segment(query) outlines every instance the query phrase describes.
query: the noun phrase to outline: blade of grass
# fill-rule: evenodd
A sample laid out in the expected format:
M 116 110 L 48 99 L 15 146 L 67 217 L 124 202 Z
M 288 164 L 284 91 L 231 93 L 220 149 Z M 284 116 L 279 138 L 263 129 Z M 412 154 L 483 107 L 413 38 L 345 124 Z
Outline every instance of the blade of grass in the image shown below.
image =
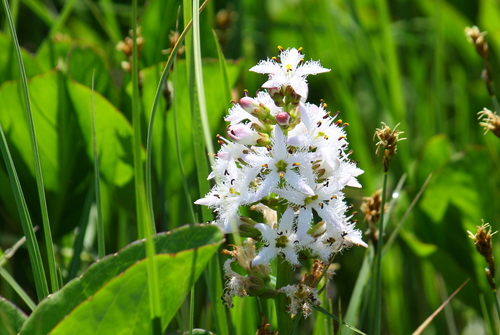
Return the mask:
M 69 268 L 67 276 L 65 281 L 67 282 L 76 277 L 81 263 L 81 253 L 83 249 L 85 237 L 89 221 L 90 212 L 95 193 L 94 189 L 95 187 L 95 183 L 90 183 L 89 189 L 87 193 L 83 207 L 82 214 L 77 230 L 77 234 L 73 246 L 73 256 Z
M 11 184 L 22 225 L 23 231 L 27 241 L 27 246 L 33 273 L 38 300 L 41 300 L 49 294 L 47 282 L 39 248 L 34 232 L 32 223 L 23 193 L 7 143 L 1 123 L 0 124 L 0 132 L 1 138 L 0 145 L 0 149 L 4 158 L 7 170 Z
M 410 205 L 392 233 L 383 249 L 383 253 L 382 256 L 384 256 L 394 242 L 396 237 L 397 237 L 404 223 L 412 210 L 420 198 L 421 196 L 432 176 L 432 172 L 428 177 L 415 197 L 412 201 Z
M 96 129 L 95 120 L 94 97 L 94 81 L 95 71 L 93 71 L 92 76 L 92 91 L 91 95 L 92 113 L 92 128 L 93 140 L 94 162 L 94 173 L 95 191 L 95 195 L 97 210 L 97 223 L 96 221 L 97 228 L 98 254 L 99 260 L 105 256 L 105 240 L 104 225 L 102 215 L 102 207 L 101 196 L 100 179 L 99 158 L 98 154 Z
M 350 325 L 333 314 L 329 312 L 320 306 L 313 306 L 314 309 L 324 314 L 334 320 L 340 323 L 351 330 L 359 334 L 366 335 L 366 334 L 361 331 Z
M 160 294 L 159 283 L 155 256 L 156 252 L 154 243 L 152 237 L 155 232 L 153 213 L 149 208 L 144 181 L 144 172 L 142 164 L 141 121 L 140 111 L 139 84 L 138 77 L 139 71 L 137 41 L 137 0 L 133 0 L 132 5 L 132 39 L 133 43 L 132 48 L 132 102 L 133 138 L 133 147 L 136 201 L 137 221 L 139 237 L 146 239 L 146 255 L 150 311 L 153 333 L 157 335 L 162 334 Z
M 55 21 L 51 26 L 48 36 L 48 41 L 50 41 L 55 34 L 57 32 L 58 32 L 65 23 L 72 11 L 74 7 L 77 2 L 77 0 L 70 0 L 65 2 L 64 1 L 64 6 L 60 14 Z
M 105 17 L 106 21 L 105 29 L 108 33 L 112 39 L 113 43 L 119 42 L 120 38 L 120 28 L 116 17 L 113 10 L 113 2 L 110 0 L 100 0 L 99 2 Z
M 21 74 L 21 80 L 23 88 L 23 94 L 25 101 L 25 106 L 29 123 L 30 138 L 32 147 L 35 165 L 35 173 L 39 198 L 42 215 L 44 237 L 45 241 L 51 288 L 52 292 L 58 291 L 59 287 L 57 279 L 57 275 L 53 245 L 46 200 L 38 148 L 35 128 L 29 95 L 26 73 L 20 51 L 19 43 L 7 0 L 3 0 L 5 11 L 9 24 L 16 52 L 17 59 Z
M 469 278 L 446 299 L 439 308 L 430 315 L 417 329 L 413 334 L 413 335 L 417 335 L 422 334 L 422 333 L 425 329 L 432 321 L 435 317 L 449 302 L 468 282 L 471 279 Z
M 1 266 L 0 267 L 0 275 L 14 290 L 21 298 L 26 304 L 31 311 L 33 311 L 36 307 L 36 305 L 26 292 L 23 289 L 10 274 L 6 269 Z
M 365 289 L 366 286 L 372 273 L 371 271 L 375 255 L 374 248 L 369 248 L 365 254 L 361 268 L 356 280 L 356 281 L 349 303 L 344 319 L 344 321 L 350 324 L 354 324 L 358 317 L 360 307 L 363 300 Z M 340 334 L 348 335 L 348 329 L 343 327 L 340 331 Z
M 16 242 L 13 246 L 6 250 L 0 258 L 0 274 L 4 279 L 14 290 L 17 293 L 30 309 L 32 312 L 36 307 L 36 305 L 30 297 L 3 266 L 7 261 L 8 259 L 12 257 L 15 253 L 26 241 L 26 237 L 23 236 L 20 240 Z M 34 229 L 35 233 L 38 227 L 35 227 Z

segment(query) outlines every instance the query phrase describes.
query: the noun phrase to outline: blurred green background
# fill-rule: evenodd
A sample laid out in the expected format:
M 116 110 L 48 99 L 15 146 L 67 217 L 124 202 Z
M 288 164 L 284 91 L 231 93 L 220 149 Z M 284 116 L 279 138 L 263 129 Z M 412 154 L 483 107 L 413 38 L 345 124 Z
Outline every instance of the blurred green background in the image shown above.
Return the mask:
M 478 126 L 477 113 L 485 107 L 494 109 L 481 76 L 484 63 L 464 36 L 464 27 L 474 25 L 487 32 L 495 81 L 500 78 L 500 2 L 491 0 L 470 1 L 418 0 L 250 0 L 232 1 L 212 0 L 202 14 L 202 49 L 207 105 L 216 148 L 215 134 L 224 132 L 223 116 L 231 105 L 230 100 L 238 100 L 246 88 L 253 96 L 266 77 L 246 71 L 259 60 L 278 55 L 278 47 L 302 47 L 306 59 L 318 60 L 332 72 L 307 78 L 310 84 L 308 101 L 317 104 L 324 98 L 330 111 L 341 111 L 340 118 L 351 125 L 346 129 L 354 158 L 365 172 L 359 179 L 364 188 L 346 191 L 357 211 L 362 199 L 381 187 L 382 173 L 381 159 L 375 156 L 374 130 L 384 122 L 393 128 L 397 123 L 407 139 L 401 143 L 388 175 L 391 190 L 404 174 L 406 178 L 385 231 L 390 236 L 431 172 L 433 176 L 383 261 L 384 327 L 386 334 L 411 334 L 467 277 L 472 279 L 431 324 L 424 334 L 470 334 L 499 333 L 493 306 L 493 298 L 484 274 L 485 263 L 466 234 L 484 220 L 496 231 L 500 224 L 500 140 Z M 129 1 L 93 0 L 10 0 L 30 84 L 50 216 L 57 254 L 64 278 L 71 279 L 89 264 L 97 252 L 91 228 L 96 207 L 92 204 L 93 169 L 90 114 L 91 77 L 95 70 L 95 107 L 102 180 L 107 254 L 115 251 L 136 239 L 131 146 L 132 139 L 130 74 L 121 65 L 130 59 L 115 46 L 130 33 L 131 12 Z M 189 101 L 189 79 L 183 53 L 175 65 L 159 109 L 153 145 L 156 223 L 158 230 L 168 230 L 192 221 L 188 208 L 207 184 L 197 177 L 209 175 L 197 162 L 207 159 L 195 156 L 194 148 L 202 139 L 193 127 L 193 113 Z M 0 122 L 4 127 L 35 225 L 41 226 L 31 152 L 21 96 L 18 70 L 4 11 L 0 12 Z M 139 20 L 143 42 L 140 57 L 144 142 L 145 131 L 162 66 L 167 59 L 171 32 L 184 28 L 182 1 L 140 1 Z M 341 264 L 332 284 L 331 303 L 337 316 L 346 310 L 366 250 L 357 247 L 335 258 Z M 3 161 L 0 165 L 0 246 L 4 251 L 23 235 Z M 26 250 L 20 249 L 6 267 L 28 292 L 35 293 Z M 76 227 L 86 232 L 82 262 L 72 269 Z M 221 73 L 212 29 L 216 32 L 227 62 L 227 84 Z M 0 280 L 0 295 L 23 306 L 7 284 Z M 201 305 L 197 322 L 210 324 L 209 303 Z M 362 305 L 358 328 L 367 329 L 367 306 Z M 251 334 L 259 320 L 254 320 L 251 327 L 240 326 L 238 334 Z M 358 227 L 365 231 L 361 212 Z M 196 207 L 197 221 L 201 221 L 201 209 Z M 178 153 L 182 159 L 184 171 L 179 168 Z M 494 237 L 494 255 L 500 250 Z M 187 181 L 188 197 L 184 191 L 183 180 Z M 303 329 L 313 324 L 308 318 Z

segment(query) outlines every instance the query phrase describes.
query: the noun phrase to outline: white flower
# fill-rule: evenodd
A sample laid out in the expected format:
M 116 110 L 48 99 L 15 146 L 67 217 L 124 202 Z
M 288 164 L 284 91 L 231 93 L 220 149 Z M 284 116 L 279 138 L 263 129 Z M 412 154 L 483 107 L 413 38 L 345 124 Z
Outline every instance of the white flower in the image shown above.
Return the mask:
M 260 177 L 262 181 L 257 190 L 254 201 L 259 201 L 263 197 L 270 194 L 283 181 L 292 187 L 297 191 L 306 194 L 313 195 L 314 181 L 315 177 L 312 171 L 312 166 L 310 160 L 309 153 L 299 150 L 293 152 L 289 152 L 287 146 L 285 137 L 281 128 L 277 126 L 274 129 L 274 138 L 272 147 L 270 151 L 265 148 L 257 152 L 242 155 L 242 159 L 247 163 L 254 168 L 261 169 Z
M 215 185 L 205 197 L 197 200 L 195 204 L 207 206 L 213 209 L 217 215 L 216 222 L 227 233 L 232 232 L 232 227 L 239 216 L 239 206 L 251 203 L 251 199 L 255 196 L 253 191 L 250 186 L 253 179 L 257 174 L 259 170 L 246 167 L 240 170 L 232 156 L 227 159 L 218 158 L 214 167 L 220 178 L 219 183 Z M 209 178 L 213 176 L 212 173 Z
M 304 284 L 299 284 L 297 285 L 288 285 L 283 287 L 278 290 L 280 292 L 285 293 L 290 300 L 290 304 L 288 306 L 288 313 L 292 315 L 297 315 L 301 310 L 305 318 L 312 313 L 312 307 L 317 306 L 321 304 L 321 300 L 319 299 L 317 290 Z
M 294 48 L 282 51 L 279 56 L 280 60 L 280 63 L 273 59 L 263 60 L 259 62 L 259 64 L 251 68 L 250 71 L 265 74 L 269 74 L 269 80 L 262 85 L 263 88 L 277 88 L 285 86 L 291 86 L 295 92 L 302 97 L 307 97 L 308 91 L 306 76 L 330 71 L 330 69 L 323 68 L 318 61 L 306 61 L 304 64 L 303 54 L 298 50 Z
M 264 246 L 259 252 L 252 262 L 252 266 L 255 266 L 263 264 L 269 264 L 269 261 L 279 255 L 294 266 L 300 266 L 297 253 L 298 251 L 306 246 L 314 240 L 308 236 L 302 239 L 298 238 L 294 228 L 294 223 L 295 215 L 292 207 L 288 207 L 283 214 L 277 228 L 273 230 L 268 224 L 258 224 L 254 226 L 262 233 L 262 238 L 264 242 Z

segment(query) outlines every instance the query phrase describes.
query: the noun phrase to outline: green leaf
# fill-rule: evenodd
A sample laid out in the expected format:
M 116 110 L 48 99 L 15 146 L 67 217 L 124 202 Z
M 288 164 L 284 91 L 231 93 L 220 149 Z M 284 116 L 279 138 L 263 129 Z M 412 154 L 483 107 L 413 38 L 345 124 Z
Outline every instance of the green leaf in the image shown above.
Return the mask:
M 17 334 L 21 328 L 27 317 L 22 311 L 9 301 L 2 297 L 0 297 L 0 335 L 13 335 Z
M 428 257 L 436 251 L 438 250 L 438 246 L 433 244 L 425 243 L 419 240 L 414 234 L 403 229 L 399 232 L 402 238 L 412 250 L 415 254 L 422 258 Z
M 95 263 L 80 277 L 71 281 L 59 291 L 41 302 L 29 318 L 22 329 L 21 334 L 68 334 L 78 329 L 79 334 L 120 334 L 125 331 L 129 334 L 147 334 L 151 326 L 148 297 L 145 252 L 145 242 L 137 241 L 117 253 L 106 257 Z M 193 226 L 184 226 L 170 232 L 159 234 L 154 236 L 157 253 L 156 257 L 161 287 L 160 291 L 162 304 L 162 323 L 165 328 L 178 309 L 189 289 L 194 283 L 221 242 L 223 237 L 222 231 L 218 227 L 211 225 L 197 225 Z
M 16 60 L 15 52 L 13 43 L 11 38 L 4 34 L 0 32 L 0 50 L 3 50 L 0 54 L 0 83 L 8 80 L 17 79 L 21 77 L 19 67 L 17 66 L 12 66 Z M 33 57 L 25 49 L 21 49 L 21 54 L 25 68 L 27 77 L 29 78 L 35 75 L 41 73 Z
M 79 83 L 69 80 L 63 74 L 53 71 L 33 77 L 29 82 L 35 124 L 39 146 L 42 169 L 54 236 L 57 236 L 74 228 L 80 215 L 79 210 L 68 204 L 83 203 L 91 171 L 93 156 L 91 116 L 91 89 Z M 116 205 L 110 203 L 115 200 L 127 208 L 132 208 L 133 194 L 123 190 L 130 185 L 133 177 L 131 146 L 132 136 L 132 127 L 123 115 L 106 99 L 96 92 L 95 101 L 97 140 L 100 159 L 100 170 L 105 184 L 112 192 L 105 205 L 109 208 Z M 34 207 L 37 200 L 34 179 L 34 168 L 32 151 L 29 141 L 28 125 L 23 114 L 23 103 L 19 81 L 9 81 L 0 86 L 0 120 L 5 131 L 25 194 L 29 209 Z M 15 217 L 16 209 L 10 193 L 1 191 L 0 195 L 8 213 Z M 4 174 L 0 172 L 0 180 L 4 180 Z

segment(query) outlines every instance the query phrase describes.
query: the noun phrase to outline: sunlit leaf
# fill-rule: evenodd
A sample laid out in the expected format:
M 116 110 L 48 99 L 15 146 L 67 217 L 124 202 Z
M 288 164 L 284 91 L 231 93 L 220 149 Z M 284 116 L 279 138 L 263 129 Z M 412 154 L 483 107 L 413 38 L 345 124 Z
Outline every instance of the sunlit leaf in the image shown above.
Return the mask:
M 22 330 L 21 334 L 56 334 L 67 334 L 77 329 L 80 334 L 122 334 L 125 330 L 129 334 L 147 334 L 151 326 L 147 286 L 147 274 L 145 256 L 145 243 L 139 240 L 115 254 L 110 255 L 93 264 L 81 277 L 71 281 L 59 291 L 41 302 L 29 318 Z M 203 226 L 184 226 L 171 232 L 159 234 L 154 237 L 157 253 L 156 258 L 159 273 L 162 307 L 162 322 L 165 327 L 179 307 L 190 288 L 194 283 L 221 242 L 223 235 L 219 228 L 211 225 Z

